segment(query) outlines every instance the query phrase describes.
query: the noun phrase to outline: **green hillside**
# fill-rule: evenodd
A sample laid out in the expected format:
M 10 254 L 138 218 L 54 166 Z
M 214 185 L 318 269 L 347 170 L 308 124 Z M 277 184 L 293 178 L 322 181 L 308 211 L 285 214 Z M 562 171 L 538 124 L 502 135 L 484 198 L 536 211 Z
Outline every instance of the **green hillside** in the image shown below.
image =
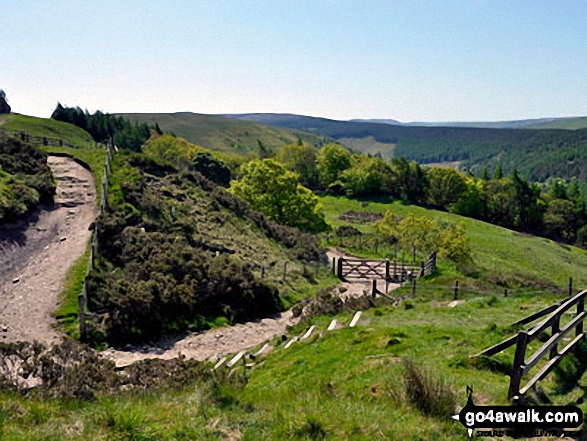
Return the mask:
M 0 431 L 7 440 L 36 439 L 150 439 L 157 440 L 197 439 L 208 440 L 222 439 L 265 440 L 288 439 L 354 439 L 358 440 L 427 439 L 459 440 L 466 436 L 463 427 L 449 417 L 466 402 L 466 386 L 473 386 L 475 403 L 507 405 L 508 367 L 513 357 L 513 347 L 491 361 L 469 357 L 514 333 L 511 323 L 560 299 L 564 294 L 554 292 L 571 272 L 584 287 L 587 252 L 561 246 L 543 239 L 519 235 L 502 228 L 441 212 L 393 203 L 362 202 L 345 198 L 326 197 L 322 199 L 329 222 L 335 227 L 342 224 L 338 216 L 348 210 L 380 212 L 390 209 L 401 217 L 409 213 L 466 224 L 480 271 L 477 279 L 463 276 L 441 260 L 437 278 L 419 280 L 417 297 L 395 306 L 384 300 L 363 314 L 356 328 L 347 327 L 354 311 L 335 309 L 331 315 L 318 316 L 290 330 L 286 340 L 302 335 L 311 323 L 323 332 L 334 317 L 344 327 L 320 336 L 318 332 L 306 341 L 294 343 L 288 350 L 281 336 L 270 341 L 274 348 L 269 354 L 252 361 L 245 374 L 239 364 L 228 379 L 229 370 L 222 368 L 211 374 L 212 363 L 146 362 L 117 374 L 110 364 L 91 362 L 71 369 L 61 380 L 56 377 L 48 395 L 29 394 L 25 396 L 0 390 L 1 410 Z M 584 392 L 581 387 L 569 385 L 569 375 L 580 375 L 585 368 L 574 358 L 539 383 L 544 397 L 556 404 L 576 403 Z M 151 181 L 150 192 L 143 197 L 154 203 L 152 191 L 167 193 L 163 204 L 188 196 L 187 210 L 201 216 L 208 201 L 202 192 L 175 179 L 173 174 L 156 179 L 144 170 L 144 177 Z M 512 288 L 507 299 L 491 274 L 509 277 L 518 273 L 525 279 L 517 279 L 533 291 L 525 294 Z M 463 304 L 449 308 L 455 276 L 461 280 Z M 95 400 L 70 400 L 69 395 L 90 389 Z M 410 389 L 407 371 L 424 380 L 422 388 Z M 420 407 L 424 400 L 437 406 L 435 413 L 428 413 Z M 129 245 L 137 241 L 133 227 L 124 234 Z M 370 224 L 353 224 L 366 232 L 374 230 Z M 410 296 L 409 285 L 393 294 Z M 408 371 L 405 364 L 415 359 L 415 371 Z M 252 256 L 258 254 L 256 242 L 250 251 Z M 229 227 L 225 241 L 236 233 Z M 481 293 L 470 290 L 477 281 Z M 125 172 L 130 184 L 137 178 Z M 145 163 L 135 163 L 135 168 L 145 168 Z M 147 237 L 157 239 L 155 233 L 146 232 Z M 195 205 L 191 195 L 203 201 Z M 199 216 L 198 225 L 207 220 Z M 531 349 L 543 344 L 538 340 Z M 229 225 L 236 221 L 229 216 Z M 207 235 L 207 226 L 200 234 Z
M 209 148 L 213 150 L 228 152 L 246 153 L 259 151 L 259 140 L 267 149 L 275 151 L 284 144 L 295 143 L 300 139 L 306 143 L 318 147 L 327 142 L 327 137 L 312 134 L 302 131 L 270 126 L 253 122 L 228 119 L 218 116 L 183 112 L 181 113 L 159 113 L 147 114 L 133 113 L 119 115 L 134 122 L 153 124 L 158 123 L 162 130 L 166 132 L 172 132 L 194 144 Z
M 230 379 L 225 378 L 230 370 L 220 369 L 211 374 L 212 363 L 205 363 L 190 372 L 177 370 L 178 362 L 144 363 L 133 370 L 135 379 L 145 382 L 133 390 L 97 394 L 97 399 L 89 402 L 0 392 L 0 400 L 4 410 L 0 422 L 5 440 L 45 439 L 50 440 L 118 439 L 123 440 L 320 440 L 324 439 L 381 440 L 466 440 L 466 430 L 449 416 L 466 403 L 466 385 L 473 385 L 475 403 L 506 404 L 508 377 L 501 372 L 502 364 L 497 361 L 492 370 L 469 359 L 470 355 L 508 336 L 507 325 L 553 301 L 553 297 L 537 299 L 520 296 L 507 299 L 477 299 L 455 308 L 447 307 L 447 302 L 411 301 L 409 307 L 381 306 L 364 313 L 356 328 L 347 328 L 352 315 L 343 312 L 334 316 L 344 327 L 319 337 L 316 332 L 308 341 L 296 343 L 286 350 L 279 338 L 271 341 L 275 347 L 268 356 L 257 359 L 244 378 L 242 367 L 237 367 Z M 439 382 L 451 390 L 439 415 L 428 415 L 417 409 L 416 400 L 405 398 L 403 360 L 414 359 L 429 372 L 424 377 L 431 382 Z M 89 383 L 106 370 L 88 366 L 78 370 L 78 376 L 91 375 Z M 573 402 L 575 392 L 551 397 L 558 403 Z M 333 317 L 316 318 L 312 323 L 324 331 Z M 541 383 L 550 391 L 560 384 L 556 375 Z M 304 327 L 291 330 L 289 337 L 303 335 Z M 168 377 L 173 386 L 159 386 Z M 67 390 L 76 390 L 74 381 Z
M 95 144 L 89 133 L 73 125 L 48 118 L 41 118 L 12 113 L 14 114 L 0 115 L 0 129 L 9 132 L 25 132 L 30 135 L 50 138 L 61 139 L 66 142 L 81 147 L 91 147 Z
M 384 213 L 389 210 L 399 217 L 409 215 L 422 216 L 439 221 L 464 224 L 472 247 L 475 270 L 474 276 L 467 281 L 473 285 L 491 286 L 494 290 L 498 284 L 517 288 L 528 287 L 544 289 L 565 287 L 569 277 L 573 277 L 579 287 L 587 286 L 587 250 L 561 244 L 551 240 L 517 232 L 484 222 L 450 213 L 404 204 L 398 201 L 391 203 L 369 202 L 365 208 L 360 201 L 343 197 L 326 196 L 321 198 L 327 220 L 334 228 L 349 223 L 339 219 L 340 214 L 350 211 Z M 374 233 L 374 224 L 351 224 L 365 233 Z M 451 268 L 446 275 L 464 277 Z M 367 252 L 364 256 L 373 257 L 367 250 L 356 250 L 351 251 L 360 254 Z

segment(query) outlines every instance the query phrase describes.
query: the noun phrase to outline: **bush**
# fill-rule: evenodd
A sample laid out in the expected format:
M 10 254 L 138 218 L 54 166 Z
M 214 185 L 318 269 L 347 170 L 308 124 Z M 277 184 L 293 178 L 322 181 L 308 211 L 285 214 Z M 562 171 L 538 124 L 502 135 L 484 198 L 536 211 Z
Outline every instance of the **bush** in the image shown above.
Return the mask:
M 51 170 L 46 163 L 47 155 L 33 147 L 7 135 L 0 131 L 0 221 L 6 220 L 13 220 L 25 214 L 35 207 L 40 202 L 52 203 L 54 199 L 55 187 L 52 177 Z

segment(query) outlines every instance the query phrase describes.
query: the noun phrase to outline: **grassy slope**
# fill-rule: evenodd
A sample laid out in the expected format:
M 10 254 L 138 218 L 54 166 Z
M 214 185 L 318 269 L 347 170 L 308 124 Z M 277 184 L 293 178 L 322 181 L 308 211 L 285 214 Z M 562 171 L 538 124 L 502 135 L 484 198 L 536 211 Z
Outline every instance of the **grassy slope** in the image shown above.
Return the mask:
M 376 141 L 372 136 L 370 136 L 363 138 L 341 138 L 337 140 L 344 145 L 350 148 L 366 155 L 369 154 L 373 155 L 380 153 L 384 159 L 390 160 L 393 156 L 394 149 L 396 145 L 391 143 L 381 143 Z
M 95 144 L 89 133 L 71 124 L 66 123 L 50 119 L 40 118 L 18 114 L 0 115 L 0 130 L 4 130 L 12 132 L 17 131 L 23 131 L 29 134 L 51 138 L 59 138 L 69 143 L 82 147 L 89 147 Z
M 188 140 L 189 142 L 215 150 L 230 152 L 241 152 L 258 151 L 258 139 L 268 148 L 274 150 L 285 144 L 298 142 L 298 138 L 309 144 L 319 146 L 324 142 L 324 138 L 301 131 L 269 126 L 253 122 L 235 120 L 213 115 L 206 115 L 191 113 L 163 113 L 159 114 L 122 114 L 123 117 L 128 118 L 132 121 L 146 122 L 150 124 L 158 123 L 163 131 L 172 132 Z
M 116 398 L 102 398 L 94 403 L 79 404 L 53 400 L 39 400 L 33 396 L 22 398 L 6 394 L 0 395 L 3 409 L 5 440 L 40 439 L 158 439 L 237 439 L 250 440 L 313 439 L 312 434 L 326 433 L 327 439 L 385 440 L 390 439 L 464 439 L 464 429 L 449 418 L 425 417 L 408 402 L 398 402 L 392 393 L 398 389 L 401 376 L 400 358 L 413 357 L 434 370 L 434 375 L 445 379 L 455 391 L 458 405 L 465 405 L 465 385 L 473 385 L 476 403 L 506 404 L 508 377 L 501 373 L 474 368 L 468 362 L 468 356 L 510 334 L 502 327 L 529 313 L 524 308 L 536 310 L 553 298 L 516 297 L 492 302 L 472 301 L 453 309 L 438 303 L 416 303 L 412 309 L 382 307 L 366 312 L 356 329 L 345 328 L 333 332 L 321 339 L 313 338 L 307 343 L 296 343 L 286 351 L 281 344 L 249 372 L 249 382 L 242 391 L 237 387 L 224 387 L 220 394 L 214 394 L 197 384 L 175 391 L 133 393 L 121 392 Z M 557 398 L 552 392 L 557 385 L 553 375 L 541 384 L 557 402 L 572 401 L 578 391 Z M 315 321 L 322 330 L 326 327 L 330 319 L 325 317 Z M 347 324 L 351 316 L 344 314 L 336 318 Z
M 540 287 L 555 285 L 562 288 L 568 281 L 568 277 L 573 276 L 576 286 L 582 287 L 587 286 L 587 251 L 577 248 L 559 244 L 551 240 L 522 234 L 500 227 L 476 220 L 449 213 L 404 204 L 396 201 L 391 204 L 370 202 L 367 207 L 362 207 L 360 201 L 328 196 L 321 198 L 328 222 L 336 227 L 345 223 L 338 219 L 339 214 L 350 210 L 359 211 L 370 211 L 384 213 L 388 210 L 399 216 L 404 216 L 409 213 L 419 216 L 424 216 L 437 220 L 445 220 L 455 223 L 463 222 L 466 226 L 473 250 L 473 256 L 480 275 L 479 279 L 495 284 L 499 279 L 512 280 Z M 353 225 L 366 232 L 373 232 L 373 225 Z
M 476 403 L 505 405 L 509 379 L 505 374 L 474 367 L 469 360 L 470 356 L 512 334 L 511 323 L 554 302 L 560 295 L 544 293 L 540 295 L 520 294 L 505 298 L 492 296 L 468 297 L 465 304 L 450 309 L 442 294 L 430 295 L 425 285 L 436 283 L 434 279 L 420 285 L 418 299 L 409 301 L 411 308 L 383 306 L 365 312 L 356 329 L 343 328 L 328 334 L 323 338 L 312 337 L 308 343 L 296 343 L 286 351 L 278 338 L 273 341 L 276 349 L 250 371 L 248 384 L 242 390 L 235 386 L 224 386 L 214 393 L 197 383 L 178 391 L 169 390 L 135 393 L 122 392 L 114 398 L 100 398 L 97 402 L 81 404 L 18 397 L 6 394 L 0 395 L 0 431 L 3 424 L 5 440 L 36 439 L 223 439 L 242 436 L 243 440 L 307 439 L 325 432 L 328 439 L 433 439 L 460 440 L 465 436 L 463 427 L 448 418 L 425 417 L 408 402 L 397 402 L 394 391 L 399 390 L 402 371 L 400 360 L 405 357 L 414 357 L 451 385 L 461 406 L 465 403 L 465 385 L 473 385 Z M 467 225 L 478 265 L 488 266 L 492 262 L 500 272 L 508 273 L 515 271 L 561 284 L 565 281 L 566 270 L 548 271 L 568 261 L 569 268 L 579 271 L 587 265 L 587 253 L 574 249 L 568 250 L 543 239 L 519 236 L 505 229 L 445 213 L 394 203 L 391 207 L 399 216 L 411 212 L 436 218 L 464 221 Z M 328 219 L 339 226 L 338 214 L 350 209 L 382 212 L 391 206 L 372 202 L 365 208 L 357 201 L 341 198 L 326 197 L 322 199 Z M 583 392 L 578 388 L 561 393 L 557 374 L 552 374 L 540 384 L 554 402 L 560 404 L 574 402 Z M 332 317 L 319 317 L 312 322 L 324 330 Z M 513 358 L 513 347 L 495 358 L 506 361 Z M 343 313 L 335 317 L 342 323 L 350 322 L 351 314 Z M 290 335 L 301 335 L 305 327 L 299 326 L 290 331 Z M 451 269 L 444 265 L 440 275 Z

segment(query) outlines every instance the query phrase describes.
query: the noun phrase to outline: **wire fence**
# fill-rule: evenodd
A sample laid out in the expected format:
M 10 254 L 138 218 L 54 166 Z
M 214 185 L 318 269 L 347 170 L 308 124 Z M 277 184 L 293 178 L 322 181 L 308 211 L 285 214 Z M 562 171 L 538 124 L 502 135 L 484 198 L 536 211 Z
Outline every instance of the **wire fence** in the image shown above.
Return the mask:
M 94 227 L 91 244 L 90 253 L 84 279 L 82 290 L 78 297 L 78 309 L 80 330 L 80 334 L 82 341 L 86 336 L 86 316 L 95 315 L 99 313 L 90 311 L 88 305 L 87 282 L 91 271 L 95 268 L 96 260 L 99 251 L 98 228 L 98 222 L 94 222 Z M 113 139 L 107 145 L 107 155 L 102 184 L 99 209 L 99 215 L 103 216 L 107 207 L 108 191 L 108 187 L 112 164 L 112 159 L 114 147 Z
M 95 142 L 88 142 L 83 145 L 75 144 L 71 143 L 60 138 L 57 138 L 45 136 L 41 136 L 28 133 L 24 131 L 12 131 L 11 134 L 15 137 L 20 139 L 21 141 L 46 146 L 51 146 L 66 147 L 77 148 L 84 147 L 103 148 L 102 144 Z
M 256 265 L 254 271 L 262 280 L 273 281 L 280 281 L 285 282 L 294 276 L 297 275 L 307 278 L 318 278 L 331 273 L 334 274 L 332 266 L 329 261 L 321 260 L 306 262 L 294 262 L 290 261 L 274 262 L 268 263 L 264 262 Z

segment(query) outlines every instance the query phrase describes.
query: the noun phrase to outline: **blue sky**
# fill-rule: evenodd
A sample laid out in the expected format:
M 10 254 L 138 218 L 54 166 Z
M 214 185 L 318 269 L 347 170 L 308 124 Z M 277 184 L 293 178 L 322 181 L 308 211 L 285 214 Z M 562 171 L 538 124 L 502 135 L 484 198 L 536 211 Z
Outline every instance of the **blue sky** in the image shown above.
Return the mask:
M 48 117 L 57 102 L 112 112 L 165 112 L 190 111 L 201 113 L 285 112 L 342 119 L 359 118 L 392 118 L 404 121 L 497 120 L 587 115 L 587 25 L 587 1 L 493 1 L 489 0 L 401 1 L 233 1 L 225 0 L 203 1 L 53 1 L 1 0 L 0 5 L 0 87 L 4 89 L 15 112 Z

